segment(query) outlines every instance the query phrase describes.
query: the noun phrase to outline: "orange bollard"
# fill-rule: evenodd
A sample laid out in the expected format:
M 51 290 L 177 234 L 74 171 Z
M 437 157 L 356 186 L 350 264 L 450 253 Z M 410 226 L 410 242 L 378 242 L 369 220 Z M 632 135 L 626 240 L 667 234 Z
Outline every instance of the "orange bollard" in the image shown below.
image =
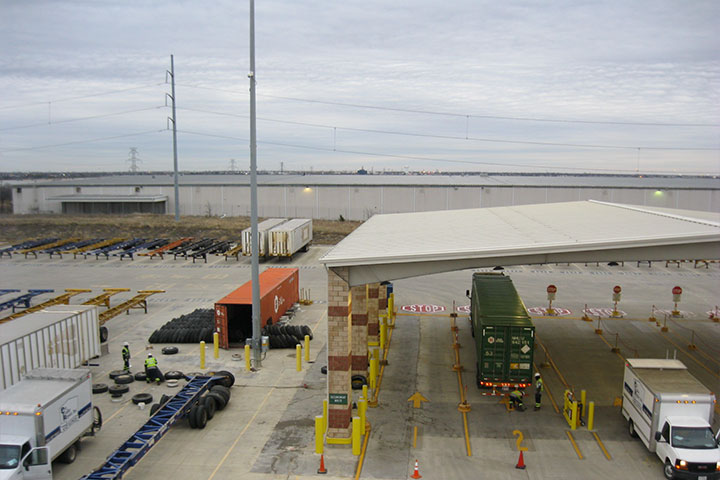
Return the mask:
M 519 456 L 518 462 L 515 468 L 518 469 L 525 469 L 526 467 L 526 465 L 524 463 L 523 451 L 521 449 Z
M 319 469 L 317 471 L 318 474 L 327 474 L 327 471 L 324 464 L 324 455 L 321 454 L 320 465 Z
M 414 471 L 410 478 L 417 479 L 422 478 L 422 477 L 419 473 L 419 468 L 417 459 L 416 458 L 414 469 Z

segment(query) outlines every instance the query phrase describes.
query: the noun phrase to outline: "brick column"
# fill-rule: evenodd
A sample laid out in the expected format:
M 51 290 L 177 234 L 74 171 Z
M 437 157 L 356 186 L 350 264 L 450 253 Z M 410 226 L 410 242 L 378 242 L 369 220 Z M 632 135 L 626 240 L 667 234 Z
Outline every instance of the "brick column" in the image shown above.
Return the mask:
M 351 438 L 351 407 L 352 403 L 351 376 L 351 340 L 352 336 L 351 321 L 351 298 L 349 294 L 350 290 L 347 281 L 348 273 L 346 268 L 329 268 L 328 274 L 328 418 L 327 442 L 331 444 L 335 443 L 348 444 Z
M 356 286 L 351 287 L 352 301 L 351 321 L 352 327 L 352 354 L 351 358 L 352 364 L 351 370 L 353 375 L 363 375 L 367 380 L 368 376 L 368 319 L 367 300 L 368 290 L 367 285 Z
M 380 283 L 368 284 L 368 298 L 367 302 L 368 324 L 367 334 L 368 336 L 368 346 L 379 346 L 379 320 L 378 316 L 379 310 L 379 297 Z

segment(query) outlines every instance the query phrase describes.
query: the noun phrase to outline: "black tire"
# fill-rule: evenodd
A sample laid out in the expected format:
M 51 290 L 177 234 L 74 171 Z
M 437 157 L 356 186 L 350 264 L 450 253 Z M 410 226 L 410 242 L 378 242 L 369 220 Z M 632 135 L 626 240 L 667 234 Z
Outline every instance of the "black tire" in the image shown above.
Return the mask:
M 669 460 L 666 460 L 664 466 L 663 473 L 666 479 L 671 480 L 674 478 L 673 466 L 672 465 Z
M 211 389 L 211 392 L 215 393 L 223 397 L 224 400 L 226 405 L 229 403 L 230 399 L 230 395 L 229 391 L 225 390 Z M 219 386 L 217 386 L 223 388 L 225 387 Z
M 109 373 L 109 378 L 114 380 L 116 377 L 127 374 L 128 373 L 123 370 L 114 370 Z
M 135 380 L 132 374 L 124 374 L 115 377 L 114 380 L 116 384 L 128 384 L 132 383 Z
M 149 415 L 152 416 L 159 410 L 160 410 L 161 406 L 159 403 L 155 403 L 151 406 Z
M 365 376 L 361 375 L 353 375 L 351 378 L 351 386 L 353 390 L 361 390 L 364 385 L 367 385 L 367 380 Z
M 191 407 L 191 408 L 187 416 L 188 422 L 189 422 L 189 426 L 193 429 L 197 428 L 196 419 L 195 421 L 196 416 L 196 412 L 198 407 L 197 403 Z
M 92 384 L 92 393 L 94 394 L 98 394 L 107 392 L 109 388 L 107 384 L 103 383 Z
M 164 376 L 166 380 L 171 379 L 184 379 L 184 377 L 185 377 L 183 373 L 179 371 L 170 371 L 166 373 L 165 372 Z
M 327 374 L 327 366 L 322 366 L 321 369 L 321 373 L 323 374 Z
M 162 348 L 161 352 L 166 355 L 168 355 L 177 354 L 179 351 L 178 347 L 174 346 L 168 346 L 170 347 L 166 347 Z M 183 332 L 178 332 L 181 333 Z
M 310 338 L 310 340 L 313 340 L 313 335 L 312 331 L 310 327 L 306 325 L 305 324 L 302 328 L 303 335 L 308 335 Z
M 134 379 L 137 381 L 146 381 L 147 377 L 147 376 L 145 372 L 139 372 L 134 375 Z
M 129 391 L 129 387 L 125 384 L 121 385 L 116 385 L 110 386 L 108 390 L 111 395 L 121 395 L 128 392 Z
M 143 403 L 147 405 L 153 401 L 153 396 L 149 393 L 138 393 L 132 397 L 132 402 L 135 404 Z
M 103 418 L 100 410 L 97 406 L 93 406 L 93 416 L 92 433 L 93 435 L 97 432 L 101 430 L 103 422 Z
M 214 398 L 206 396 L 203 396 L 201 401 L 205 408 L 207 412 L 207 420 L 211 420 L 214 416 L 216 409 L 216 402 Z
M 204 429 L 206 425 L 208 420 L 208 416 L 207 411 L 203 403 L 196 405 L 195 418 L 196 428 L 200 429 Z
M 109 333 L 107 327 L 101 326 L 99 329 L 99 334 L 100 342 L 103 343 L 107 342 L 107 341 L 109 337 Z
M 160 399 L 160 402 L 158 402 L 162 405 L 165 405 L 172 397 L 165 394 L 163 394 Z
M 229 388 L 233 386 L 235 382 L 235 378 L 233 374 L 231 372 L 227 371 L 219 371 L 214 374 L 217 376 L 222 376 L 226 378 L 221 383 L 221 384 Z
M 628 423 L 628 432 L 631 438 L 636 438 L 639 436 L 638 435 L 634 427 L 634 424 L 632 420 L 629 420 Z
M 219 391 L 225 394 L 229 401 L 229 399 L 231 395 L 231 389 L 222 385 L 217 384 L 219 385 L 213 385 L 210 390 L 213 391 Z
M 226 407 L 227 403 L 224 396 L 221 394 L 217 392 L 212 392 L 212 391 L 207 394 L 207 396 L 212 398 L 215 400 L 216 404 L 216 409 L 217 411 L 221 411 Z
M 73 443 L 60 455 L 59 460 L 61 463 L 70 464 L 74 462 L 77 456 L 77 444 Z

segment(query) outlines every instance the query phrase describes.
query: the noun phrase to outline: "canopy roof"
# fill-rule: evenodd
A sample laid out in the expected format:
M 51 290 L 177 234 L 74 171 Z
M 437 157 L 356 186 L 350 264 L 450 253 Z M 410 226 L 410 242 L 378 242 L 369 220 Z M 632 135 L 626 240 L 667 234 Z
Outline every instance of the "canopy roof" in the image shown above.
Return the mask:
M 716 213 L 666 209 L 591 201 L 380 215 L 373 216 L 320 259 L 328 268 L 348 267 L 348 283 L 357 285 L 454 270 L 502 265 L 566 262 L 683 259 L 720 259 L 720 216 Z

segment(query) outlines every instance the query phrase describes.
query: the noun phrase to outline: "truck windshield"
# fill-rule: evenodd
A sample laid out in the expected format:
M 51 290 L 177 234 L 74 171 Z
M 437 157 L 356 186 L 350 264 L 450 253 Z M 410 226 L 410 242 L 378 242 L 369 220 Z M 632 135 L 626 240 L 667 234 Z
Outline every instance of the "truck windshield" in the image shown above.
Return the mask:
M 698 449 L 712 449 L 717 447 L 712 431 L 709 427 L 698 427 L 694 428 L 690 427 L 672 427 L 672 446 L 677 448 Z
M 13 469 L 17 467 L 19 463 L 20 457 L 20 446 L 14 445 L 0 445 L 0 469 Z

